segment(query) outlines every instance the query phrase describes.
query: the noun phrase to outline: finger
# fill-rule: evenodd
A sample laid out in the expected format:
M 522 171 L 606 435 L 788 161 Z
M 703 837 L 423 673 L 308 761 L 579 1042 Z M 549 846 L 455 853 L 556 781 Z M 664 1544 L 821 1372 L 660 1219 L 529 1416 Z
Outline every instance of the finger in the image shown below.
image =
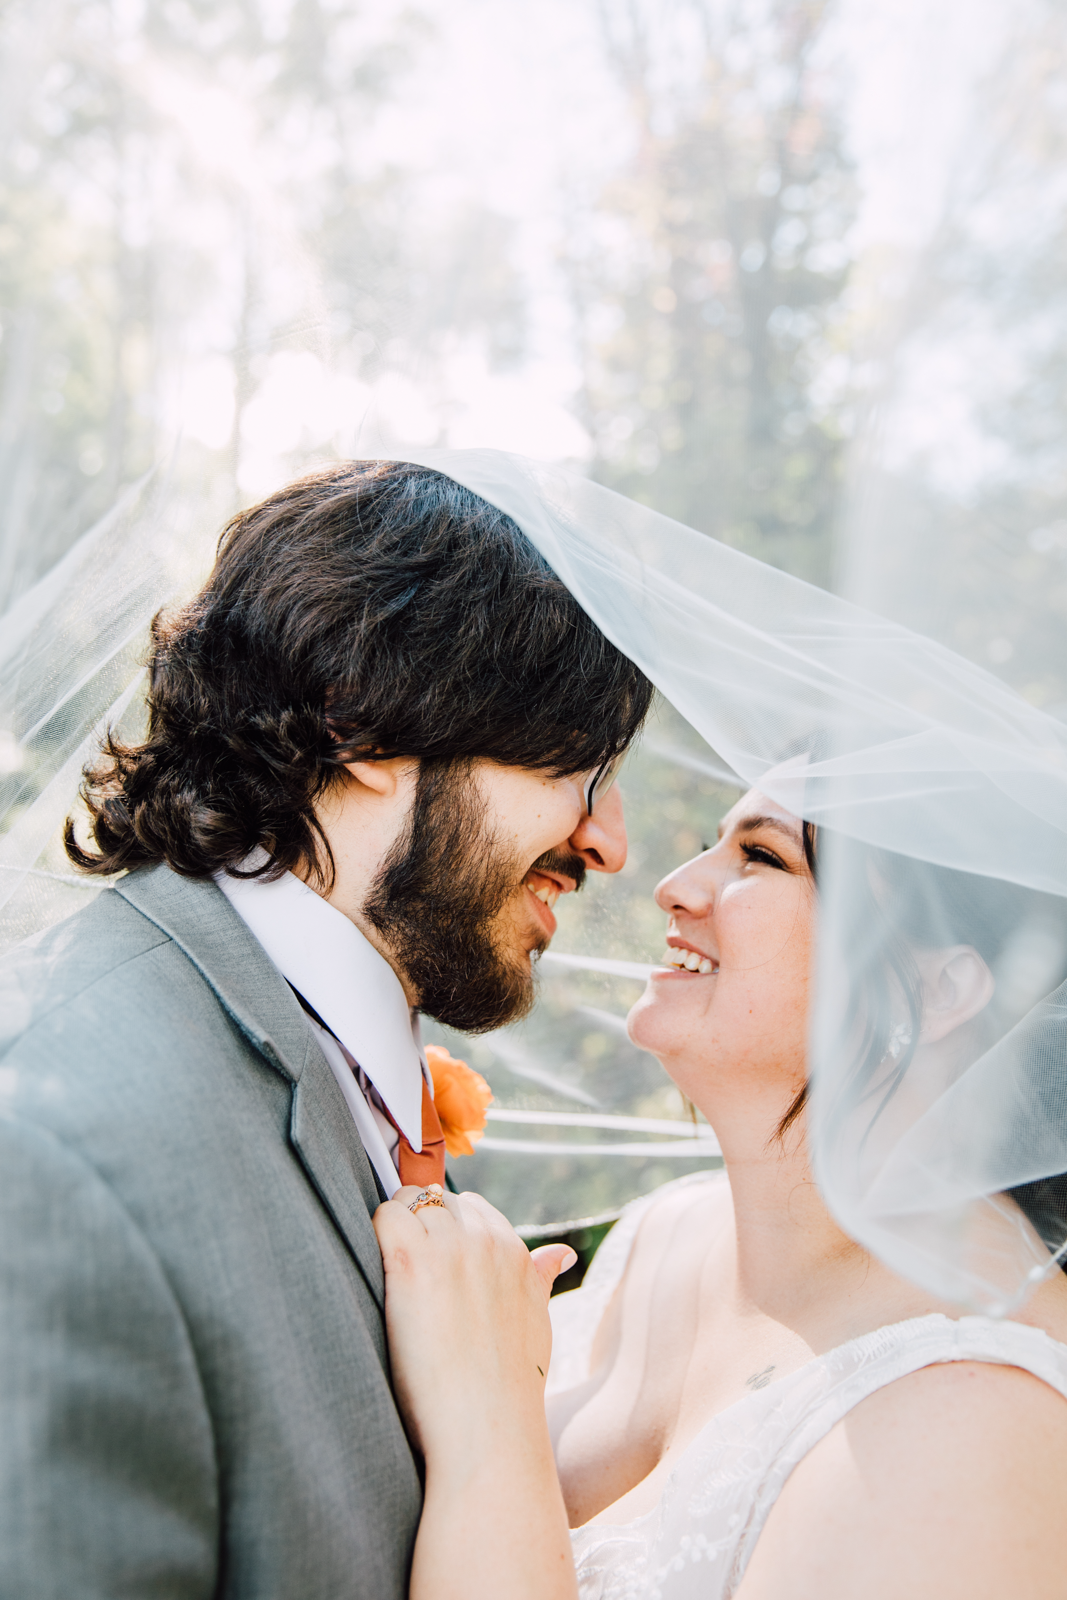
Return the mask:
M 422 1205 L 414 1212 L 409 1208 L 423 1191 L 419 1187 L 408 1185 L 397 1190 L 392 1198 L 379 1204 L 372 1220 L 382 1251 L 412 1243 L 442 1224 L 463 1227 L 463 1219 L 448 1203 L 448 1197 L 444 1197 L 445 1205 Z
M 568 1270 L 577 1262 L 578 1256 L 572 1247 L 562 1244 L 552 1244 L 539 1247 L 529 1253 L 544 1291 L 546 1300 L 550 1297 L 552 1286 L 559 1274 Z
M 509 1249 L 520 1246 L 521 1242 L 514 1226 L 505 1215 L 489 1203 L 482 1195 L 472 1191 L 465 1191 L 451 1197 L 456 1204 L 468 1229 L 482 1232 Z
M 497 1209 L 482 1195 L 475 1191 L 463 1191 L 454 1197 L 468 1212 L 476 1214 L 493 1231 L 515 1232 L 513 1226 L 504 1214 Z
M 439 1215 L 443 1209 L 449 1211 L 457 1221 L 461 1220 L 461 1213 L 454 1196 L 439 1185 L 426 1185 L 418 1186 L 409 1184 L 399 1187 L 390 1200 L 401 1205 L 412 1215 L 421 1219 L 435 1212 Z M 432 1201 L 423 1203 L 414 1210 L 412 1208 L 419 1197 L 431 1190 L 437 1203 Z
M 420 1194 L 426 1193 L 430 1186 L 426 1184 L 420 1185 L 407 1184 L 399 1187 L 390 1198 L 390 1201 L 410 1206 Z M 448 1198 L 447 1193 L 441 1186 L 437 1186 L 441 1191 L 441 1198 Z
M 415 1217 L 408 1212 L 404 1203 L 391 1199 L 381 1203 L 373 1214 L 372 1221 L 380 1247 L 384 1253 L 390 1249 L 412 1239 L 416 1222 Z

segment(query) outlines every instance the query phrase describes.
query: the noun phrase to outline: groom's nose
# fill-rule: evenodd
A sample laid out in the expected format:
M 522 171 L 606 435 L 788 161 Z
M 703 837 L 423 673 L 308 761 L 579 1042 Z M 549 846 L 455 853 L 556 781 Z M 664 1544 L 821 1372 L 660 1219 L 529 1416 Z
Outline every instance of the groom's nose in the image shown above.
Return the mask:
M 584 810 L 577 826 L 567 842 L 569 849 L 582 858 L 589 870 L 612 873 L 618 872 L 624 865 L 627 857 L 627 840 L 621 791 L 617 783 L 602 797 L 594 796 L 593 816 Z

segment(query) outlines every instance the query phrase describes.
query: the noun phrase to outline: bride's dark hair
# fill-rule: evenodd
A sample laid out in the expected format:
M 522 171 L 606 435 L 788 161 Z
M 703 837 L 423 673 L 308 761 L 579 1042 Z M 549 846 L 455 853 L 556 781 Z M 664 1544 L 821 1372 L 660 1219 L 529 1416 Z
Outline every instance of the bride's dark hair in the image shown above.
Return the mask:
M 426 771 L 479 757 L 563 775 L 591 770 L 629 745 L 645 716 L 653 690 L 645 676 L 601 633 L 512 519 L 451 479 L 421 466 L 356 461 L 331 467 L 294 482 L 230 521 L 221 538 L 216 566 L 202 592 L 177 617 L 156 616 L 152 631 L 147 735 L 140 743 L 124 743 L 112 733 L 82 782 L 95 851 L 78 844 L 68 819 L 66 852 L 80 869 L 101 875 L 164 860 L 177 872 L 196 877 L 235 867 L 259 844 L 269 852 L 265 876 L 304 865 L 327 886 L 334 867 L 313 806 L 346 761 L 401 756 L 420 757 Z
M 835 871 L 843 873 L 849 885 L 844 924 L 835 930 L 839 948 L 849 953 L 841 968 L 853 975 L 841 1027 L 853 1060 L 854 1084 L 863 1084 L 872 1100 L 874 1117 L 900 1084 L 917 1048 L 922 1019 L 922 985 L 914 951 L 957 944 L 972 945 L 991 968 L 995 967 L 1007 943 L 1034 917 L 1057 931 L 1064 964 L 1056 984 L 1067 980 L 1067 904 L 1060 898 L 1005 881 L 936 865 L 867 844 L 803 819 L 802 838 L 805 861 L 816 889 L 820 888 L 821 857 L 832 848 Z M 817 728 L 788 742 L 779 758 L 782 764 L 806 756 L 814 764 L 831 758 L 834 744 L 826 729 Z M 804 1084 L 779 1123 L 775 1136 L 782 1138 L 806 1105 L 809 1086 Z
M 841 1026 L 854 1062 L 850 1092 L 869 1102 L 871 1127 L 904 1079 L 917 1047 L 923 1016 L 923 991 L 915 950 L 957 944 L 972 946 L 994 972 L 1001 967 L 1006 949 L 1028 931 L 1039 929 L 1049 950 L 1058 950 L 1059 965 L 1045 976 L 1050 994 L 1067 981 L 1067 908 L 1061 898 L 997 879 L 971 874 L 870 847 L 834 833 L 835 870 L 847 873 L 850 885 L 845 926 L 836 931 L 837 941 L 851 953 L 842 969 L 854 972 Z M 1006 1190 L 1055 1254 L 1067 1240 L 1067 1174 L 1053 1174 Z M 808 821 L 803 822 L 804 856 L 817 886 L 820 850 L 832 842 Z M 1020 1020 L 995 992 L 987 1029 L 994 1038 Z M 1050 1082 L 1048 1116 L 1062 1123 L 1067 1080 L 1061 1072 Z M 778 1125 L 780 1139 L 800 1114 L 809 1093 L 805 1083 Z M 1067 1273 L 1067 1257 L 1059 1263 Z

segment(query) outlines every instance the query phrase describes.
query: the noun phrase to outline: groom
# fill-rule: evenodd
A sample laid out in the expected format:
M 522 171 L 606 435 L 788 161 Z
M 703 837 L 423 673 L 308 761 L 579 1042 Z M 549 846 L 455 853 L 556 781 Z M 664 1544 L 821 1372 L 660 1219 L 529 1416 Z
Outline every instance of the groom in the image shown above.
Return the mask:
M 646 680 L 598 631 L 516 526 L 486 502 L 430 469 L 354 462 L 292 484 L 229 525 L 207 587 L 183 613 L 154 627 L 147 736 L 135 746 L 112 740 L 85 785 L 93 838 L 67 847 L 83 871 L 125 875 L 77 914 L 0 966 L 0 1595 L 36 1597 L 292 1600 L 402 1600 L 420 1504 L 420 1478 L 390 1394 L 383 1323 L 383 1277 L 370 1214 L 402 1182 L 443 1176 L 443 1154 L 415 1018 L 418 1011 L 473 1032 L 519 1017 L 532 1001 L 531 959 L 554 933 L 553 903 L 591 871 L 618 871 L 627 845 L 611 766 L 637 732 L 652 693 Z

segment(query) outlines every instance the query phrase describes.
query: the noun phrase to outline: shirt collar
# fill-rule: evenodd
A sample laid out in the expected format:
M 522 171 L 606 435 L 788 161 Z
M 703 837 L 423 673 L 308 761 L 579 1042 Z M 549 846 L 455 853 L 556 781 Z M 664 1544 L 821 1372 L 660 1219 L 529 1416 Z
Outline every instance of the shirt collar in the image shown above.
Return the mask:
M 285 978 L 311 1006 L 360 1065 L 416 1153 L 422 1149 L 422 1099 L 425 1068 L 419 1040 L 417 1015 L 410 1010 L 402 985 L 394 970 L 352 921 L 288 871 L 274 881 L 238 878 L 221 871 L 215 880 Z

